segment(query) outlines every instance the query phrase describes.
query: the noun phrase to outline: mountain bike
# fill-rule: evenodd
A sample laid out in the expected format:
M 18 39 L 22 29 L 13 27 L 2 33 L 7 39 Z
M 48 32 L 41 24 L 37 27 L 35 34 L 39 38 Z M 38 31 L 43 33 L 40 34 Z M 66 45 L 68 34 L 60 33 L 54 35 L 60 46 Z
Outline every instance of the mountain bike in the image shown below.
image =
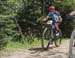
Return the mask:
M 46 28 L 45 26 L 42 36 L 42 48 L 44 48 L 48 49 L 50 44 L 53 44 L 54 43 L 56 47 L 60 46 L 62 38 L 61 40 L 61 32 L 60 32 L 55 28 L 54 23 L 52 20 L 48 20 L 46 24 Z

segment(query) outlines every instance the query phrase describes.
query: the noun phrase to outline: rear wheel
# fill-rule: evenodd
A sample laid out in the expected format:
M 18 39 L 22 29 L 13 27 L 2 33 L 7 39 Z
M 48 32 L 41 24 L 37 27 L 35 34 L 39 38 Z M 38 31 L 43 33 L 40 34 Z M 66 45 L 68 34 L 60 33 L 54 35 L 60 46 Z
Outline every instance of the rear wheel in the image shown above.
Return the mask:
M 58 47 L 60 46 L 62 40 L 61 35 L 62 35 L 61 32 L 57 31 L 55 34 L 55 38 L 54 43 L 55 41 L 55 46 Z

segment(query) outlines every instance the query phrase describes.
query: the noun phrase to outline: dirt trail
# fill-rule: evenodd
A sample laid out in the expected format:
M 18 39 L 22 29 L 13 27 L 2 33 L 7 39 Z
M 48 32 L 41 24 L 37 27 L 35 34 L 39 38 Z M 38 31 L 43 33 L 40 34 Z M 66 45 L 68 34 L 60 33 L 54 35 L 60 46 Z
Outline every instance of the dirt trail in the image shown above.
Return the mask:
M 60 47 L 56 47 L 52 46 L 52 48 L 48 48 L 50 49 L 45 51 L 40 48 L 32 48 L 28 50 L 21 50 L 9 52 L 4 52 L 2 56 L 3 57 L 0 57 L 1 58 L 68 58 L 68 49 L 69 41 L 67 39 L 66 41 L 62 43 Z M 74 58 L 75 58 L 75 48 L 73 48 Z

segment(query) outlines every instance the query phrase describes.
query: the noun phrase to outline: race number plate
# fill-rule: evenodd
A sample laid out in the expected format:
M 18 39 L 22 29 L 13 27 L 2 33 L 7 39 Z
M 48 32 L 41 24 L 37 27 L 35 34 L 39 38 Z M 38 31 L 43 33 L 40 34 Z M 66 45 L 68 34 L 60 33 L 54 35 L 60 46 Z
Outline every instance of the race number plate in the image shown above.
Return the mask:
M 52 20 L 48 20 L 47 23 L 48 24 L 52 24 L 54 22 Z

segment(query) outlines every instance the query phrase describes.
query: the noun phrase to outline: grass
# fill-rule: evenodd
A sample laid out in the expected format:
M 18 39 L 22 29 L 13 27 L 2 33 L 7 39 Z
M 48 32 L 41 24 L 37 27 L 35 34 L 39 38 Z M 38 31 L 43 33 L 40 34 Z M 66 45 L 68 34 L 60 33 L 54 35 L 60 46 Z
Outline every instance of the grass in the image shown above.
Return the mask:
M 31 43 L 28 43 L 27 41 L 23 44 L 19 42 L 11 41 L 8 42 L 6 48 L 5 46 L 5 50 L 9 51 L 14 50 L 25 49 L 37 47 L 41 47 L 41 42 L 42 41 L 38 40 L 38 38 L 34 38 L 36 39 Z
M 38 47 L 41 47 L 41 40 L 38 40 L 38 38 L 33 38 L 35 39 L 32 43 L 28 43 L 27 40 L 24 44 L 17 42 L 13 41 L 9 41 L 6 47 L 5 48 L 6 51 L 9 51 L 22 49 L 26 49 Z M 65 40 L 64 38 L 62 42 L 66 42 L 64 41 L 69 40 L 65 38 Z M 47 44 L 47 41 L 45 41 L 45 44 Z

